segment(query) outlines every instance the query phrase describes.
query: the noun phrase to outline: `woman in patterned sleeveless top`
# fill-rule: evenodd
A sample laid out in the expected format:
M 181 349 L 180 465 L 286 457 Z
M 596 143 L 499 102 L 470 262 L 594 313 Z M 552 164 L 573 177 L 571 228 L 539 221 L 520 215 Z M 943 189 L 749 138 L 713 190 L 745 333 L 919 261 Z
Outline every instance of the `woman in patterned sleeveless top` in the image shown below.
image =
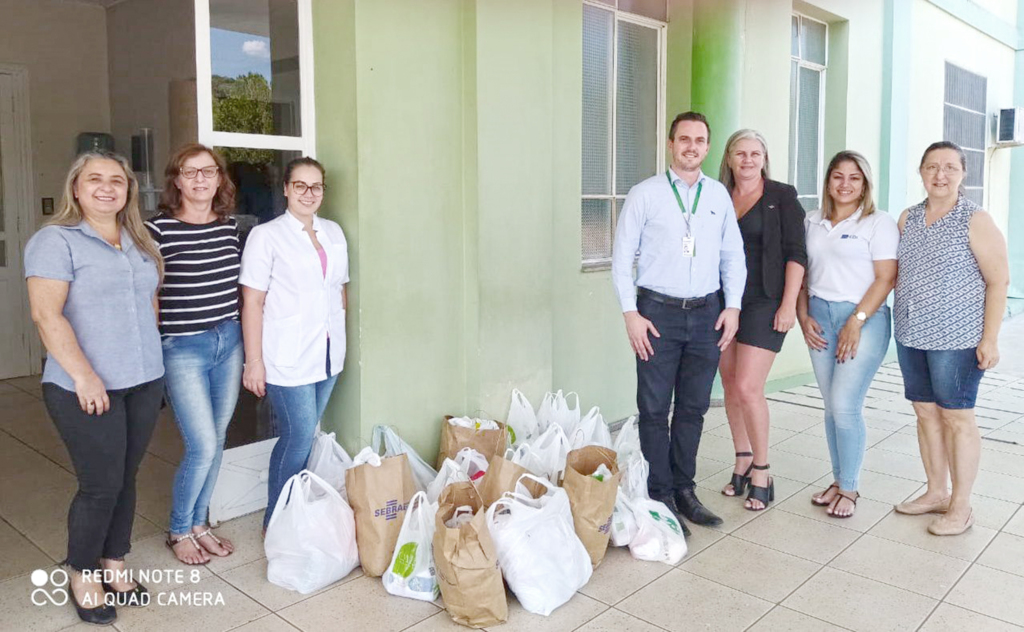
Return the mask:
M 974 523 L 970 497 L 980 460 L 980 436 L 973 413 L 979 385 L 985 370 L 995 367 L 999 359 L 997 337 L 1006 306 L 1009 271 L 1005 240 L 988 213 L 964 196 L 960 186 L 966 174 L 966 155 L 956 144 L 943 141 L 930 145 L 921 159 L 920 172 L 928 196 L 925 201 L 906 210 L 898 222 L 902 235 L 898 253 L 898 273 L 894 306 L 895 333 L 906 398 L 912 402 L 917 418 L 919 444 L 928 482 L 925 494 L 896 506 L 896 511 L 906 514 L 942 513 L 927 528 L 934 535 L 960 535 Z M 947 489 L 947 477 L 952 479 L 952 495 Z

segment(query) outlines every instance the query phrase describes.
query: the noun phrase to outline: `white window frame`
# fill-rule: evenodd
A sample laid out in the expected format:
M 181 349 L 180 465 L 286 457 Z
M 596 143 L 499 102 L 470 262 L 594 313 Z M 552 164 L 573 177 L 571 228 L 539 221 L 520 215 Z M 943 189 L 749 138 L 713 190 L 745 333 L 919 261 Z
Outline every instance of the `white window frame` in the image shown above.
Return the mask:
M 613 14 L 613 27 L 611 49 L 612 58 L 610 84 L 611 86 L 610 97 L 611 144 L 610 148 L 611 168 L 610 173 L 611 193 L 606 195 L 582 195 L 582 177 L 580 201 L 591 199 L 611 201 L 611 239 L 613 243 L 618 219 L 617 202 L 620 198 L 624 200 L 628 191 L 619 193 L 616 189 L 617 100 L 616 95 L 618 75 L 617 68 L 619 21 L 628 22 L 656 30 L 658 37 L 658 85 L 656 135 L 655 144 L 657 172 L 666 170 L 664 144 L 667 137 L 666 124 L 667 60 L 667 24 L 658 20 L 619 10 L 616 6 L 612 6 L 598 0 L 582 0 L 584 4 Z M 580 252 L 583 271 L 608 270 L 611 266 L 611 257 L 599 259 L 583 259 L 582 246 L 582 225 L 581 223 Z M 580 204 L 580 216 L 582 221 L 582 204 Z
M 299 57 L 301 136 L 268 135 L 217 131 L 213 129 L 212 56 L 210 40 L 210 0 L 195 0 L 195 32 L 198 122 L 198 141 L 208 146 L 289 151 L 297 151 L 308 157 L 316 157 L 316 134 L 314 84 L 314 65 L 312 0 L 297 0 Z
M 791 62 L 797 62 L 798 83 L 797 100 L 800 96 L 799 83 L 799 68 L 805 68 L 818 71 L 820 75 L 819 88 L 818 155 L 815 193 L 813 197 L 818 198 L 821 194 L 823 184 L 822 180 L 824 168 L 824 141 L 825 129 L 827 70 L 829 59 L 829 45 L 830 31 L 828 23 L 794 11 L 792 16 L 798 18 L 798 45 L 800 49 L 795 57 L 791 52 Z M 802 58 L 802 40 L 800 36 L 803 21 L 811 21 L 823 25 L 825 29 L 825 65 L 809 61 Z M 790 158 L 790 166 L 789 173 L 792 186 L 797 186 L 799 147 L 799 134 L 800 112 L 799 103 L 795 104 L 790 103 L 790 107 L 795 107 L 796 114 L 793 128 L 790 133 L 793 137 L 794 150 Z M 812 197 L 808 194 L 797 195 L 799 199 Z
M 946 122 L 945 117 L 945 107 L 949 107 L 973 114 L 978 114 L 982 116 L 985 122 L 984 133 L 984 146 L 980 148 L 960 145 L 964 152 L 969 155 L 973 152 L 981 153 L 982 159 L 982 170 L 986 168 L 985 162 L 989 141 L 989 130 L 987 126 L 989 119 L 988 113 L 974 110 L 949 102 L 946 95 L 947 86 L 944 80 L 943 107 L 944 111 L 943 118 L 943 140 L 950 140 L 945 133 Z M 964 72 L 986 80 L 985 106 L 987 110 L 989 101 L 987 91 L 989 77 L 969 69 L 952 61 L 946 60 L 943 69 L 945 77 L 946 64 Z M 982 183 L 981 187 L 963 185 L 965 190 L 981 189 L 981 198 L 984 203 L 987 187 L 987 171 L 982 171 Z

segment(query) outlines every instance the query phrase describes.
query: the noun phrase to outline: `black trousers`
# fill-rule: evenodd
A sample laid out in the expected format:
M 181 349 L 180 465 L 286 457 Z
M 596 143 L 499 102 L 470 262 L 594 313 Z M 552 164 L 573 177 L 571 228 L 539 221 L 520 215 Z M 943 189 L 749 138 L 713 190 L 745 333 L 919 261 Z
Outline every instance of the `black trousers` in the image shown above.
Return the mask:
M 76 393 L 50 383 L 42 384 L 46 407 L 67 448 L 76 472 L 79 488 L 70 506 L 68 517 L 68 551 L 65 563 L 77 570 L 99 569 L 99 558 L 121 559 L 129 552 L 136 502 L 136 474 L 152 435 L 159 412 L 164 390 L 164 378 L 131 387 L 107 391 L 111 406 L 109 411 L 99 416 L 87 414 L 81 410 Z
M 652 497 L 659 498 L 693 487 L 698 449 L 705 415 L 710 405 L 710 396 L 721 353 L 717 345 L 721 333 L 713 329 L 721 310 L 718 294 L 711 295 L 704 307 L 689 309 L 664 305 L 641 293 L 637 303 L 639 313 L 653 323 L 661 337 L 649 336 L 655 353 L 646 361 L 637 358 L 639 430 L 642 451 L 650 466 L 648 489 Z M 672 412 L 671 426 L 668 421 L 670 408 Z

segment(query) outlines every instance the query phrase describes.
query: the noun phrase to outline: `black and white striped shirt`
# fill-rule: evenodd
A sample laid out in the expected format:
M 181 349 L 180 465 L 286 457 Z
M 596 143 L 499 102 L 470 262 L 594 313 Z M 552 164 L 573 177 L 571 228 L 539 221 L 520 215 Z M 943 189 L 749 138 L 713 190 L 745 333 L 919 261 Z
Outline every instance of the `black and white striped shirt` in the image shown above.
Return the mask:
M 158 245 L 165 264 L 164 279 L 159 291 L 160 334 L 167 336 L 192 335 L 207 331 L 225 320 L 239 318 L 239 299 L 238 280 L 240 265 L 240 247 L 237 224 L 234 218 L 201 225 L 185 223 L 162 213 L 145 222 Z

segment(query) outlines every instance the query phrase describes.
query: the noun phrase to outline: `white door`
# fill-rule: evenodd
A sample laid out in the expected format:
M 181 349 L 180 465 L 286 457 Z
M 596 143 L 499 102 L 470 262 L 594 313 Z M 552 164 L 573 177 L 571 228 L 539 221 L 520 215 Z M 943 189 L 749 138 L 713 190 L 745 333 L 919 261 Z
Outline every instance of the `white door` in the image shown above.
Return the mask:
M 28 314 L 27 295 L 22 266 L 22 241 L 28 230 L 31 185 L 26 142 L 27 114 L 23 109 L 23 100 L 14 97 L 25 90 L 25 74 L 8 72 L 0 67 L 0 379 L 31 375 L 33 366 L 31 354 L 33 332 Z

